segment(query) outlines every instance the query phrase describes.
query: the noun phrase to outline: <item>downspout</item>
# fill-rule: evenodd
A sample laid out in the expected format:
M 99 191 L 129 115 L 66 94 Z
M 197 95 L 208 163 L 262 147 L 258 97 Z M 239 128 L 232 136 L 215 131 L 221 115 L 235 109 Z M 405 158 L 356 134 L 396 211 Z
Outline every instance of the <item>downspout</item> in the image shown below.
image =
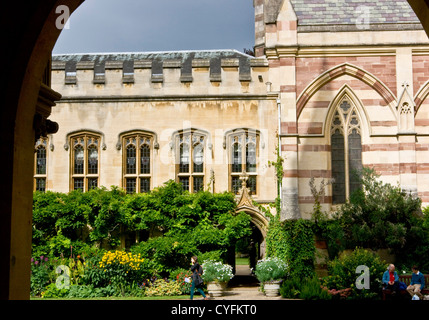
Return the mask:
M 281 103 L 280 98 L 277 98 L 278 116 L 278 155 L 281 156 Z M 280 205 L 282 202 L 282 180 L 281 178 L 279 182 L 278 180 L 279 185 L 278 187 L 279 189 L 279 193 Z

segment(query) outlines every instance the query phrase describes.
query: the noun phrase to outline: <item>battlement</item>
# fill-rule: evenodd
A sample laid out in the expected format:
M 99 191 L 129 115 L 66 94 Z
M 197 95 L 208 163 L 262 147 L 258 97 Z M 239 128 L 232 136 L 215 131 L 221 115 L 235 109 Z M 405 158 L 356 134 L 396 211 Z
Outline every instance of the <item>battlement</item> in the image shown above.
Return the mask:
M 219 88 L 224 81 L 227 86 L 238 86 L 251 83 L 261 88 L 265 88 L 268 71 L 268 63 L 266 59 L 253 57 L 235 50 L 210 50 L 206 51 L 149 52 L 143 53 L 76 54 L 58 55 L 52 56 L 53 87 L 62 87 L 64 93 L 64 86 L 75 85 L 84 85 L 88 87 L 91 81 L 93 85 L 106 85 L 110 84 L 119 85 L 149 85 L 153 89 L 155 85 L 159 83 L 158 87 L 167 86 L 179 88 L 186 84 L 199 86 L 206 85 L 211 83 Z

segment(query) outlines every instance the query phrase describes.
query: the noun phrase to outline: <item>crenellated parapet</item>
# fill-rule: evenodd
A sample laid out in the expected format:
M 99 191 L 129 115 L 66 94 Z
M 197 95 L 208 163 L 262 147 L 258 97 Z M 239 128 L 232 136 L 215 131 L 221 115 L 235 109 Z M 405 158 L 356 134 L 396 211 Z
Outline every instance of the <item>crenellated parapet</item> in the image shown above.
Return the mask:
M 78 54 L 56 55 L 52 57 L 53 85 L 67 96 L 74 95 L 72 88 L 84 89 L 86 94 L 91 92 L 91 84 L 98 89 L 95 95 L 103 95 L 102 89 L 113 89 L 108 94 L 125 94 L 122 89 L 127 86 L 127 94 L 165 95 L 170 94 L 206 94 L 247 93 L 262 94 L 266 92 L 266 83 L 268 79 L 268 63 L 266 59 L 253 57 L 235 50 L 210 50 L 206 51 L 192 51 L 101 54 Z M 161 89 L 158 93 L 155 89 Z

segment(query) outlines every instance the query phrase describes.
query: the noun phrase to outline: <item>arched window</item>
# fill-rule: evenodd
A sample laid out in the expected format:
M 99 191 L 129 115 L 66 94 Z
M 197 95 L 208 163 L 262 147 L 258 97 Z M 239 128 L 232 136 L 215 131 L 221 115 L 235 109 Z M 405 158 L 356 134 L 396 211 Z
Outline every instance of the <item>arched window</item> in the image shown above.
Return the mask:
M 70 138 L 71 152 L 71 161 L 72 165 L 71 172 L 71 189 L 76 190 L 87 191 L 94 188 L 97 188 L 99 184 L 99 155 L 100 137 L 89 133 L 84 133 L 75 135 Z
M 35 157 L 34 180 L 34 190 L 39 191 L 46 192 L 47 166 L 47 138 L 41 138 L 36 142 L 35 151 Z
M 344 203 L 351 193 L 360 187 L 359 178 L 359 172 L 362 168 L 362 150 L 361 127 L 359 117 L 356 108 L 351 104 L 349 100 L 344 99 L 337 107 L 334 113 L 331 126 L 331 163 L 332 177 L 334 180 L 332 187 L 332 204 L 340 204 Z
M 229 137 L 230 151 L 230 181 L 231 191 L 237 194 L 241 188 L 242 184 L 239 176 L 244 173 L 248 174 L 247 185 L 251 194 L 257 194 L 257 160 L 258 154 L 257 152 L 259 144 L 259 135 L 256 131 L 239 129 L 232 132 Z
M 207 138 L 206 134 L 195 129 L 189 129 L 177 133 L 173 139 L 175 139 L 177 148 L 176 173 L 177 181 L 182 184 L 183 189 L 190 191 L 195 193 L 204 189 L 205 168 L 204 153 Z
M 151 153 L 153 142 L 153 137 L 149 134 L 143 132 L 139 133 L 132 133 L 122 136 L 122 142 L 124 153 L 123 164 L 123 186 L 127 193 L 145 193 L 151 191 Z

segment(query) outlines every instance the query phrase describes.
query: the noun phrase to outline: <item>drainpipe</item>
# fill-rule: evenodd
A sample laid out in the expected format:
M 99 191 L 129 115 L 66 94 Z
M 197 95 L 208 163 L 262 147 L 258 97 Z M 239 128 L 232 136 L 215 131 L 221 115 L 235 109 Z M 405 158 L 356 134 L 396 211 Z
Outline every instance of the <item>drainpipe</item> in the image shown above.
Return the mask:
M 280 98 L 277 98 L 278 116 L 278 146 L 279 150 L 278 150 L 280 157 L 281 155 L 281 103 Z M 281 180 L 277 183 L 279 183 L 279 192 L 280 204 L 282 200 L 282 180 Z

